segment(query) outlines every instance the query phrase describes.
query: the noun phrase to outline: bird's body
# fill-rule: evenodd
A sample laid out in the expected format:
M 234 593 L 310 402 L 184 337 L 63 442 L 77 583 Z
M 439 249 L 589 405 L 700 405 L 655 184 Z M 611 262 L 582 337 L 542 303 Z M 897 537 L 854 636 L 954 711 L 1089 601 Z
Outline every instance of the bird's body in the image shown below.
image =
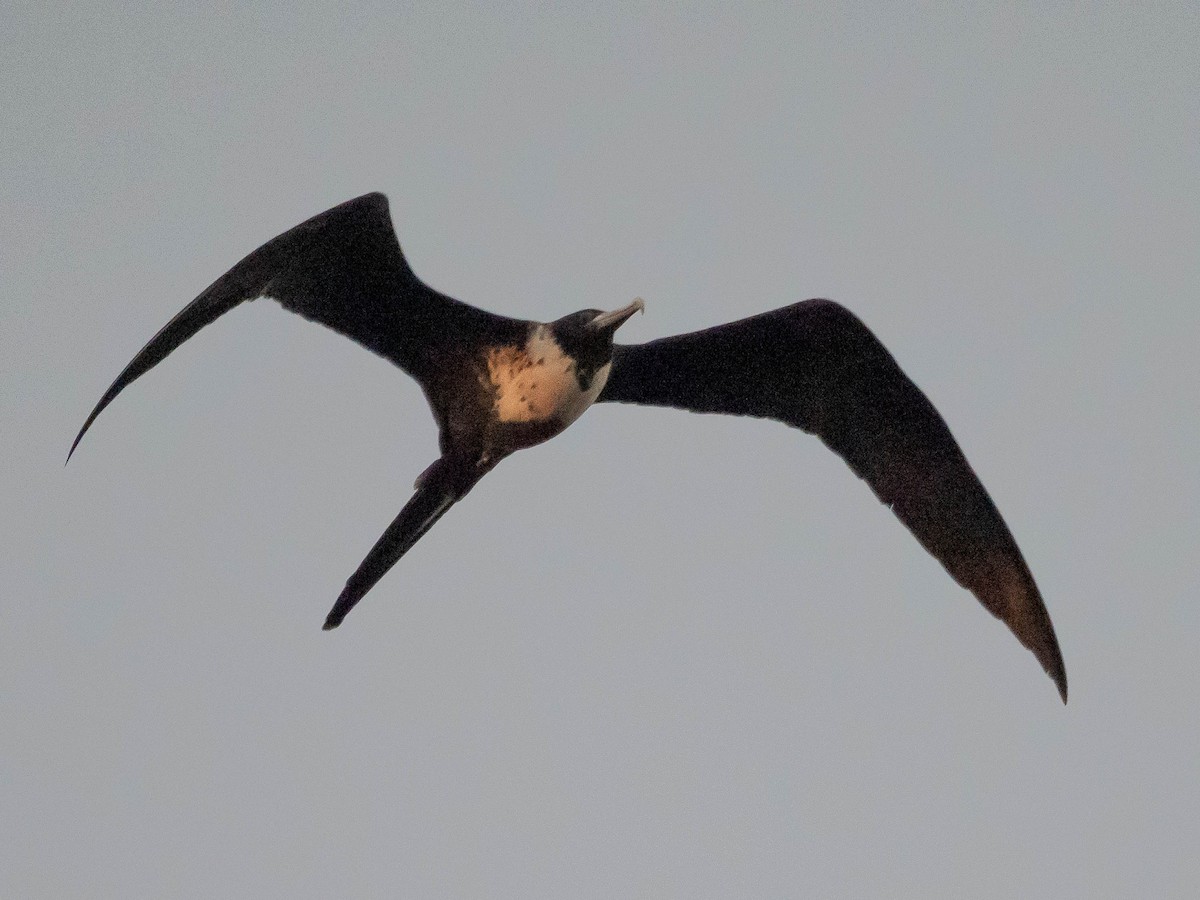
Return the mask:
M 168 323 L 125 368 L 92 411 L 72 445 L 71 453 L 97 416 L 124 388 L 205 325 L 244 301 L 267 295 L 300 315 L 338 331 L 399 366 L 420 383 L 439 429 L 440 457 L 417 478 L 414 494 L 347 582 L 324 625 L 332 629 L 416 541 L 506 455 L 555 437 L 596 402 L 625 402 L 775 419 L 819 436 L 861 476 L 958 583 L 967 588 L 1035 654 L 1066 699 L 1066 674 L 1051 621 L 1015 540 L 936 410 L 869 330 L 852 314 L 832 301 L 810 300 L 707 330 L 637 345 L 613 345 L 614 331 L 644 306 L 640 300 L 614 311 L 583 310 L 546 324 L 494 315 L 436 292 L 415 277 L 399 249 L 383 195 L 371 193 L 324 212 L 268 242 L 233 267 Z
M 524 424 L 553 421 L 559 427 L 557 433 L 576 420 L 597 399 L 607 380 L 612 363 L 606 362 L 593 372 L 580 371 L 578 361 L 567 354 L 554 338 L 550 328 L 539 325 L 532 332 L 524 347 L 517 348 L 501 347 L 491 348 L 487 355 L 488 380 L 495 393 L 495 411 L 499 421 L 506 424 Z
M 592 366 L 566 352 L 556 336 L 553 324 L 529 322 L 525 338 L 514 342 L 487 345 L 454 368 L 453 383 L 429 398 L 434 414 L 451 444 L 466 445 L 476 440 L 473 434 L 482 428 L 483 449 L 494 458 L 540 443 L 558 434 L 582 415 L 604 389 L 611 367 L 611 360 Z M 625 309 L 629 314 L 641 308 L 640 300 Z

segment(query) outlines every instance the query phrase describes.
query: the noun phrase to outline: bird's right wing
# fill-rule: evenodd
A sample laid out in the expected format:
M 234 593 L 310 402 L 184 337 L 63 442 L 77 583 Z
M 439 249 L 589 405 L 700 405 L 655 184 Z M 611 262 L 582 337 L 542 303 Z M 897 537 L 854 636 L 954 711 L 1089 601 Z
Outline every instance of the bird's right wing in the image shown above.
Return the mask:
M 732 414 L 775 419 L 818 436 L 853 469 L 958 583 L 970 591 L 1032 651 L 1067 700 L 1066 672 L 1049 614 L 1014 538 L 936 409 L 871 332 L 852 313 L 832 301 L 811 300 L 726 325 L 638 345 L 615 347 L 612 372 L 599 400 L 673 407 L 699 412 Z
M 342 334 L 396 364 L 424 384 L 440 349 L 454 340 L 469 340 L 478 333 L 509 330 L 521 334 L 522 324 L 486 312 L 432 290 L 416 277 L 404 259 L 390 219 L 386 196 L 374 192 L 346 202 L 308 220 L 260 246 L 213 283 L 156 334 L 118 376 L 91 412 L 71 447 L 71 454 L 98 415 L 123 389 L 162 360 L 195 333 L 241 303 L 269 295 L 287 309 Z

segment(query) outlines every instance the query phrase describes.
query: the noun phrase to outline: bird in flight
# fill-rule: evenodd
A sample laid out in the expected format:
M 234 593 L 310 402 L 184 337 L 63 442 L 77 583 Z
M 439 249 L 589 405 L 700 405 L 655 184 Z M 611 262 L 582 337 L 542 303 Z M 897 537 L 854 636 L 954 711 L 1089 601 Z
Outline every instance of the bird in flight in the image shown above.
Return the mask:
M 333 207 L 263 244 L 208 287 L 153 337 L 116 378 L 88 416 L 69 450 L 68 459 L 99 414 L 121 391 L 206 325 L 245 301 L 269 296 L 291 311 L 340 333 L 400 367 L 420 384 L 439 429 L 440 457 L 417 477 L 414 493 L 347 582 L 324 623 L 332 629 L 439 518 L 507 455 L 558 435 L 595 402 L 629 403 L 773 419 L 815 435 L 844 460 L 937 560 L 1030 650 L 1067 699 L 1066 671 L 1049 614 L 1015 540 L 936 409 L 860 319 L 834 301 L 814 299 L 701 331 L 633 345 L 614 344 L 614 332 L 644 305 L 640 299 L 614 311 L 582 310 L 547 323 L 498 316 L 441 294 L 419 281 L 402 254 L 383 194 L 371 193 Z

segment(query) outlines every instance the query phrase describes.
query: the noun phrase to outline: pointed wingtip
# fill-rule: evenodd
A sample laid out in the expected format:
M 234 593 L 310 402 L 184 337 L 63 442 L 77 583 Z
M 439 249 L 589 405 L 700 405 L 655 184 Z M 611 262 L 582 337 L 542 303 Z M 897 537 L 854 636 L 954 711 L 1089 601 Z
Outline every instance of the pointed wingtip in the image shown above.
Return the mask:
M 1020 640 L 1031 650 L 1055 685 L 1064 705 L 1068 702 L 1068 682 L 1065 664 L 1049 615 L 1040 599 L 1040 595 L 1036 595 L 1038 603 L 1036 610 L 1039 623 L 1034 639 L 1030 640 L 1022 636 L 1020 631 L 1014 630 Z
M 322 627 L 322 631 L 330 631 L 338 627 L 341 623 L 341 618 L 335 618 L 335 614 L 331 612 Z
M 71 445 L 64 463 L 64 467 L 68 464 L 72 456 L 79 444 L 87 427 L 86 425 L 81 430 L 74 440 Z
M 1039 596 L 1037 613 L 1038 627 L 1032 635 L 1026 632 L 1021 626 L 1027 624 L 1022 622 L 1016 628 L 1012 622 L 1007 623 L 1019 639 L 1033 654 L 1055 685 L 1064 705 L 1068 702 L 1068 682 L 1064 660 L 1051 623 Z
M 1050 615 L 1027 565 L 1005 527 L 999 547 L 971 557 L 969 563 L 947 568 L 955 579 L 972 593 L 986 609 L 1003 622 L 1022 645 L 1029 650 L 1055 685 L 1064 705 L 1068 699 L 1068 681 L 1065 663 Z
M 138 360 L 136 357 L 126 368 L 100 399 L 86 419 L 71 445 L 64 466 L 69 462 L 73 454 L 84 436 L 101 413 L 131 379 L 127 379 L 126 375 Z
M 1058 689 L 1061 698 L 1064 705 L 1068 704 L 1068 686 L 1065 671 L 1061 671 L 1056 675 L 1052 675 Z
M 1045 623 L 1038 633 L 1038 640 L 1027 642 L 1018 631 L 1017 636 L 1033 653 L 1055 685 L 1065 706 L 1068 701 L 1068 680 L 1064 661 L 1048 615 L 1042 606 L 1041 610 Z

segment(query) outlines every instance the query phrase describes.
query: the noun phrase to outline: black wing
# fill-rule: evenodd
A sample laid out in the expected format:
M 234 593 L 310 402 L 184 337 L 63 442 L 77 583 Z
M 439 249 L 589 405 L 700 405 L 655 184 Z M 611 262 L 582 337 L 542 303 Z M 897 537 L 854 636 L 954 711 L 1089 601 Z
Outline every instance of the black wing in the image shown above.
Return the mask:
M 1067 701 L 1066 672 L 1049 614 L 1014 538 L 936 409 L 871 332 L 850 312 L 832 301 L 812 300 L 715 328 L 638 345 L 616 347 L 611 375 L 599 400 L 674 407 L 694 411 L 772 418 L 816 435 L 848 463 L 960 585 L 969 590 L 1032 651 Z
M 493 333 L 520 332 L 523 324 L 469 306 L 430 289 L 416 277 L 404 259 L 390 219 L 386 197 L 377 192 L 343 203 L 300 224 L 256 249 L 211 285 L 156 334 L 118 376 L 89 415 L 71 447 L 70 455 L 97 416 L 123 389 L 162 360 L 196 332 L 242 302 L 269 295 L 289 310 L 341 333 L 394 363 L 424 384 L 439 350 L 451 342 Z

